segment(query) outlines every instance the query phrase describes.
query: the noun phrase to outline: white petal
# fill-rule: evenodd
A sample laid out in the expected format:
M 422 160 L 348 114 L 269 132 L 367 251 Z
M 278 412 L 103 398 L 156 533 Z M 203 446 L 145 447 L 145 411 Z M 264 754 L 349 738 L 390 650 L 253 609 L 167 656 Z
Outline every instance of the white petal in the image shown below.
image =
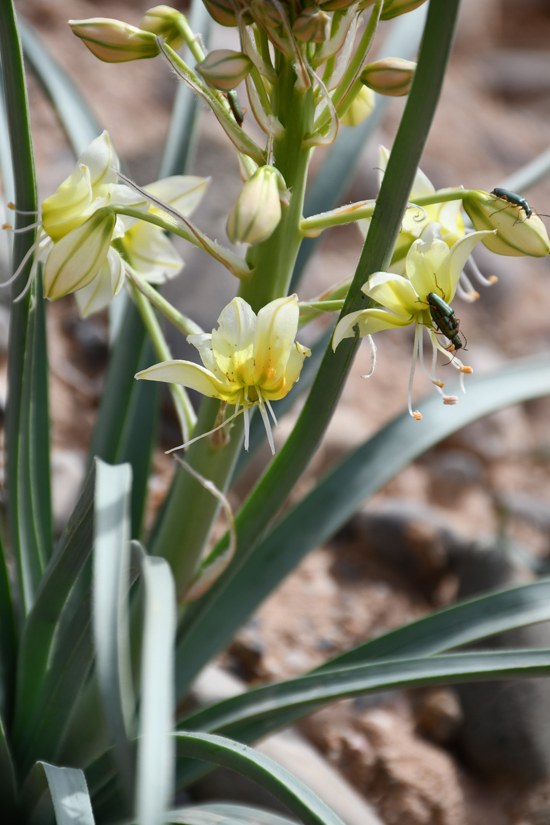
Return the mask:
M 212 334 L 206 333 L 200 333 L 198 334 L 188 335 L 186 339 L 188 343 L 196 347 L 198 351 L 204 366 L 212 373 L 223 383 L 227 383 L 227 379 L 224 374 L 220 369 L 216 361 L 212 348 Z
M 140 221 L 124 235 L 123 242 L 131 266 L 149 282 L 163 284 L 166 280 L 176 277 L 183 268 L 183 261 L 170 240 L 159 227 Z
M 237 297 L 226 306 L 218 318 L 218 328 L 212 331 L 212 347 L 215 358 L 220 369 L 231 383 L 237 381 L 246 384 L 253 384 L 254 344 L 254 336 L 256 328 L 256 316 L 248 303 L 241 298 Z
M 178 210 L 185 217 L 189 216 L 199 204 L 207 189 L 210 179 L 196 176 L 172 176 L 153 183 L 145 187 L 146 191 Z M 152 212 L 162 214 L 157 208 L 151 207 Z
M 491 230 L 474 232 L 462 238 L 454 244 L 450 252 L 449 269 L 450 297 L 445 298 L 449 303 L 454 296 L 461 273 L 468 257 L 477 243 L 484 237 L 495 234 Z
M 94 140 L 81 155 L 79 159 L 79 163 L 85 164 L 89 170 L 92 187 L 103 184 L 107 184 L 116 183 L 118 179 L 116 173 L 111 168 L 119 169 L 119 161 L 106 130 L 101 135 Z

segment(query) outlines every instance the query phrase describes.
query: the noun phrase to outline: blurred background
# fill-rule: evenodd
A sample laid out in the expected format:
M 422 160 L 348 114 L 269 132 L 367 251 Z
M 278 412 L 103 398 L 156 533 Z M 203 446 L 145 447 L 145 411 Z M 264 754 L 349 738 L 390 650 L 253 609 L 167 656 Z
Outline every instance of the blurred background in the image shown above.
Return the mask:
M 250 684 L 302 673 L 339 651 L 465 596 L 546 573 L 550 563 L 550 400 L 546 398 L 506 409 L 460 431 L 407 468 L 374 497 L 329 546 L 317 549 L 252 619 L 223 658 L 222 665 Z M 537 680 L 395 693 L 340 703 L 304 722 L 303 732 L 369 801 L 376 805 L 384 822 L 405 825 L 462 825 L 466 823 L 550 823 L 550 684 Z M 489 191 L 550 146 L 550 4 L 544 0 L 463 0 L 455 49 L 421 167 L 437 188 L 462 185 Z M 157 179 L 177 81 L 160 60 L 109 65 L 98 62 L 67 27 L 66 20 L 106 15 L 137 24 L 150 1 L 19 0 L 17 6 L 80 88 L 111 137 L 132 178 L 142 185 Z M 80 320 L 72 296 L 49 307 L 54 493 L 58 529 L 64 525 L 84 470 L 86 451 L 99 399 L 109 343 L 106 314 Z M 483 273 L 499 279 L 475 304 L 453 303 L 469 345 L 465 360 L 480 375 L 516 358 L 550 350 L 550 266 L 547 260 L 496 257 L 479 245 L 474 256 Z M 371 363 L 367 345 L 361 349 L 336 414 L 297 494 L 304 491 L 326 467 L 380 428 L 405 408 L 413 335 L 412 328 L 378 333 L 378 366 L 372 379 L 361 379 Z M 241 186 L 236 156 L 212 114 L 202 109 L 200 137 L 192 173 L 212 177 L 210 188 L 193 220 L 212 237 L 226 244 L 226 216 Z M 182 242 L 179 248 L 187 264 L 181 276 L 165 288 L 166 297 L 209 330 L 225 304 L 235 295 L 237 284 L 219 264 Z M 74 157 L 48 101 L 30 76 L 30 101 L 41 199 L 52 193 L 73 168 Z M 300 298 L 307 299 L 354 272 L 363 242 L 357 227 L 353 226 L 326 232 L 300 286 Z M 376 197 L 379 144 L 391 147 L 404 101 L 393 100 L 383 124 L 365 148 L 345 202 Z M 159 448 L 151 484 L 150 516 L 168 487 L 174 467 Z M 506 646 L 550 646 L 550 630 L 541 625 L 492 642 Z M 5 406 L 8 296 L 2 292 L 0 310 L 0 405 Z M 260 450 L 232 495 L 236 507 L 269 457 Z M 550 178 L 524 193 L 537 212 L 550 213 Z M 178 442 L 176 425 L 167 400 L 161 435 L 164 450 Z M 235 47 L 235 30 L 215 28 L 210 47 Z M 169 332 L 174 357 L 192 357 L 184 340 Z M 282 441 L 298 415 L 300 403 L 283 421 L 277 436 Z M 414 392 L 418 398 L 431 391 L 429 381 L 418 372 Z M 7 245 L 3 238 L 0 264 L 7 273 Z

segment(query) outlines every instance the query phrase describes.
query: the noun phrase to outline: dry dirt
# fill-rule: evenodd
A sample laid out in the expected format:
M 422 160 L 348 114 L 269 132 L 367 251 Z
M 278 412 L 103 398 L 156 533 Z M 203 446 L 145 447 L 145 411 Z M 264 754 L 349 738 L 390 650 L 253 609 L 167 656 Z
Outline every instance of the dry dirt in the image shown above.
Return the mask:
M 304 722 L 303 731 L 376 807 L 385 822 L 403 825 L 505 825 L 550 822 L 548 792 L 479 776 L 458 756 L 452 740 L 460 719 L 460 707 L 452 690 L 395 693 L 338 703 Z M 412 579 L 370 554 L 360 540 L 348 532 L 309 556 L 251 620 L 223 660 L 253 684 L 303 673 L 340 651 L 421 616 L 455 598 L 458 580 L 443 564 L 428 580 Z M 550 145 L 550 89 L 533 70 L 520 71 L 520 92 L 510 93 L 502 52 L 547 48 L 550 18 L 539 3 L 525 3 L 525 16 L 509 1 L 465 2 L 457 44 L 422 166 L 437 187 L 459 185 L 488 190 Z M 399 474 L 368 505 L 375 510 L 390 499 L 431 506 L 448 526 L 470 540 L 504 529 L 540 560 L 550 553 L 548 525 L 529 517 L 512 517 L 503 523 L 502 499 L 520 494 L 550 507 L 550 400 L 544 399 L 502 411 L 459 432 Z M 148 4 L 142 2 L 87 2 L 83 0 L 20 0 L 17 8 L 33 23 L 85 93 L 135 178 L 143 184 L 155 178 L 169 118 L 175 82 L 157 61 L 111 66 L 97 62 L 66 27 L 66 19 L 109 14 L 135 24 Z M 496 257 L 481 252 L 477 259 L 485 274 L 497 274 L 500 281 L 475 304 L 456 306 L 468 338 L 468 361 L 480 374 L 517 357 L 548 351 L 550 344 L 548 261 Z M 76 477 L 81 469 L 100 397 L 107 337 L 105 316 L 80 323 L 71 297 L 48 308 L 54 459 L 62 469 L 72 462 Z M 377 373 L 367 381 L 359 377 L 370 369 L 368 348 L 361 349 L 334 419 L 300 489 L 304 491 L 327 465 L 379 429 L 404 408 L 412 342 L 410 330 L 380 334 Z M 211 117 L 203 116 L 203 141 L 193 171 L 215 175 L 212 188 L 196 220 L 207 229 L 211 218 L 223 240 L 223 219 L 239 187 L 238 169 Z M 70 170 L 74 161 L 53 113 L 33 81 L 30 92 L 41 195 L 49 194 Z M 331 233 L 309 267 L 300 296 L 312 296 L 353 272 L 362 245 L 359 233 L 352 227 Z M 204 271 L 204 259 L 191 254 L 180 286 L 171 286 L 170 297 L 184 307 L 215 291 L 216 299 L 200 310 L 212 323 L 235 287 L 219 269 Z M 391 144 L 401 107 L 398 101 L 379 135 L 365 154 L 348 198 L 355 200 L 376 196 L 377 143 Z M 172 474 L 172 462 L 159 450 L 151 483 L 150 514 L 158 507 Z M 542 212 L 550 212 L 550 184 L 547 180 L 529 191 L 529 200 Z M 163 446 L 172 446 L 173 430 L 167 410 Z M 430 390 L 421 374 L 414 385 L 416 398 Z M 296 416 L 292 412 L 282 424 L 279 439 L 287 434 Z M 253 463 L 257 471 L 267 459 L 263 452 Z

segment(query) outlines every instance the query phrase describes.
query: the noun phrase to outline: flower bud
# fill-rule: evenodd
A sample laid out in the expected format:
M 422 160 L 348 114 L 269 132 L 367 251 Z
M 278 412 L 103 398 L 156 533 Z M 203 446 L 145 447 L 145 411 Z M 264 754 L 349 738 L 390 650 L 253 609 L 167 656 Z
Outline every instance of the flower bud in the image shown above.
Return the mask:
M 293 23 L 292 30 L 297 39 L 304 42 L 309 42 L 322 43 L 329 38 L 330 32 L 330 18 L 328 14 L 314 7 L 308 7 L 303 10 Z
M 225 92 L 232 90 L 248 75 L 253 65 L 249 57 L 243 53 L 227 49 L 220 49 L 210 52 L 204 60 L 196 66 L 196 71 L 205 79 L 209 86 Z
M 159 51 L 154 34 L 140 29 L 120 21 L 107 18 L 91 18 L 86 20 L 70 20 L 68 23 L 74 34 L 80 38 L 91 52 L 102 61 L 110 63 L 126 62 L 138 59 L 152 58 L 158 55 Z
M 227 221 L 227 233 L 232 243 L 243 243 L 254 244 L 259 243 L 269 238 L 279 224 L 281 217 L 281 206 L 279 192 L 279 175 L 278 170 L 271 166 L 262 166 L 257 171 L 244 185 L 231 211 Z
M 366 86 L 363 86 L 341 119 L 341 123 L 346 126 L 351 127 L 357 126 L 371 114 L 375 104 L 374 92 Z
M 385 0 L 380 18 L 382 20 L 388 20 L 411 11 L 422 5 L 427 0 Z
M 152 33 L 157 36 L 162 36 L 168 45 L 175 50 L 179 49 L 185 42 L 178 24 L 180 20 L 185 20 L 184 15 L 169 6 L 164 5 L 160 5 L 148 10 L 140 21 L 139 28 Z
M 321 0 L 320 7 L 323 11 L 328 11 L 345 10 L 358 1 L 356 0 L 325 0 Z M 363 0 L 359 8 L 361 10 L 371 5 L 373 5 L 376 0 Z
M 205 6 L 213 19 L 221 25 L 228 27 L 236 27 L 238 24 L 236 8 L 241 9 L 242 3 L 237 1 L 235 3 L 230 0 L 203 0 Z M 250 25 L 252 22 L 250 15 L 245 13 L 243 19 L 246 25 Z
M 415 63 L 401 58 L 387 57 L 374 62 L 367 65 L 361 75 L 361 81 L 371 89 L 380 94 L 388 96 L 403 96 L 409 94 L 416 67 Z
M 544 257 L 550 253 L 550 241 L 544 224 L 536 214 L 527 217 L 525 211 L 521 206 L 510 203 L 483 191 L 475 191 L 467 194 L 463 199 L 463 206 L 476 230 L 497 230 L 496 235 L 489 235 L 481 239 L 485 246 L 494 253 L 506 256 L 521 256 Z
M 44 296 L 50 300 L 54 301 L 89 284 L 99 272 L 108 254 L 116 223 L 116 216 L 112 209 L 102 208 L 94 212 L 91 217 L 56 243 L 49 254 L 44 267 Z

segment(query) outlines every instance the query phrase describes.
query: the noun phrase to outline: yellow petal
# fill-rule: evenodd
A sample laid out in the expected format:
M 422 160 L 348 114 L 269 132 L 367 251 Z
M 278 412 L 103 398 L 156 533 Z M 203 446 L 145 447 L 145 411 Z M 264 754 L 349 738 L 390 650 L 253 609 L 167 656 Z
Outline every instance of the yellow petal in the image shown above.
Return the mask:
M 342 319 L 337 325 L 334 332 L 332 345 L 334 351 L 343 339 L 348 338 L 354 338 L 356 334 L 356 327 L 358 327 L 359 338 L 386 329 L 407 326 L 413 322 L 412 318 L 407 320 L 401 319 L 382 309 L 373 308 L 373 309 L 362 310 L 350 313 Z
M 152 183 L 145 187 L 146 191 L 178 210 L 185 217 L 189 216 L 200 203 L 210 182 L 210 178 L 204 178 L 196 176 L 184 176 L 180 175 L 166 178 Z M 163 216 L 166 214 L 156 207 L 151 206 L 150 211 L 155 214 Z
M 282 380 L 279 387 L 273 390 L 267 390 L 263 389 L 264 395 L 270 400 L 277 400 L 285 397 L 299 378 L 305 358 L 311 356 L 311 350 L 303 346 L 296 341 L 294 346 L 291 350 L 290 354 Z
M 283 298 L 277 299 L 269 303 L 259 311 L 254 342 L 254 383 L 267 390 L 273 387 L 279 380 L 285 371 L 291 351 L 294 346 L 299 318 L 298 296 L 296 294 Z
M 415 313 L 422 310 L 422 305 L 418 303 L 418 297 L 412 284 L 408 279 L 397 274 L 382 272 L 377 272 L 372 275 L 362 289 L 364 293 L 399 317 L 407 320 Z
M 131 266 L 150 283 L 163 284 L 168 279 L 176 277 L 181 271 L 183 267 L 183 261 L 169 239 L 159 227 L 140 221 L 125 234 L 122 241 Z
M 136 374 L 136 378 L 178 384 L 195 390 L 206 396 L 225 400 L 229 403 L 235 403 L 237 393 L 227 391 L 227 387 L 205 368 L 191 362 L 180 360 L 174 360 L 157 364 Z
M 420 300 L 425 301 L 427 294 L 433 292 L 448 302 L 452 300 L 451 287 L 448 272 L 448 266 L 450 255 L 449 249 L 446 243 L 437 238 L 428 243 L 421 240 L 416 240 L 407 254 L 406 267 L 406 272 Z

